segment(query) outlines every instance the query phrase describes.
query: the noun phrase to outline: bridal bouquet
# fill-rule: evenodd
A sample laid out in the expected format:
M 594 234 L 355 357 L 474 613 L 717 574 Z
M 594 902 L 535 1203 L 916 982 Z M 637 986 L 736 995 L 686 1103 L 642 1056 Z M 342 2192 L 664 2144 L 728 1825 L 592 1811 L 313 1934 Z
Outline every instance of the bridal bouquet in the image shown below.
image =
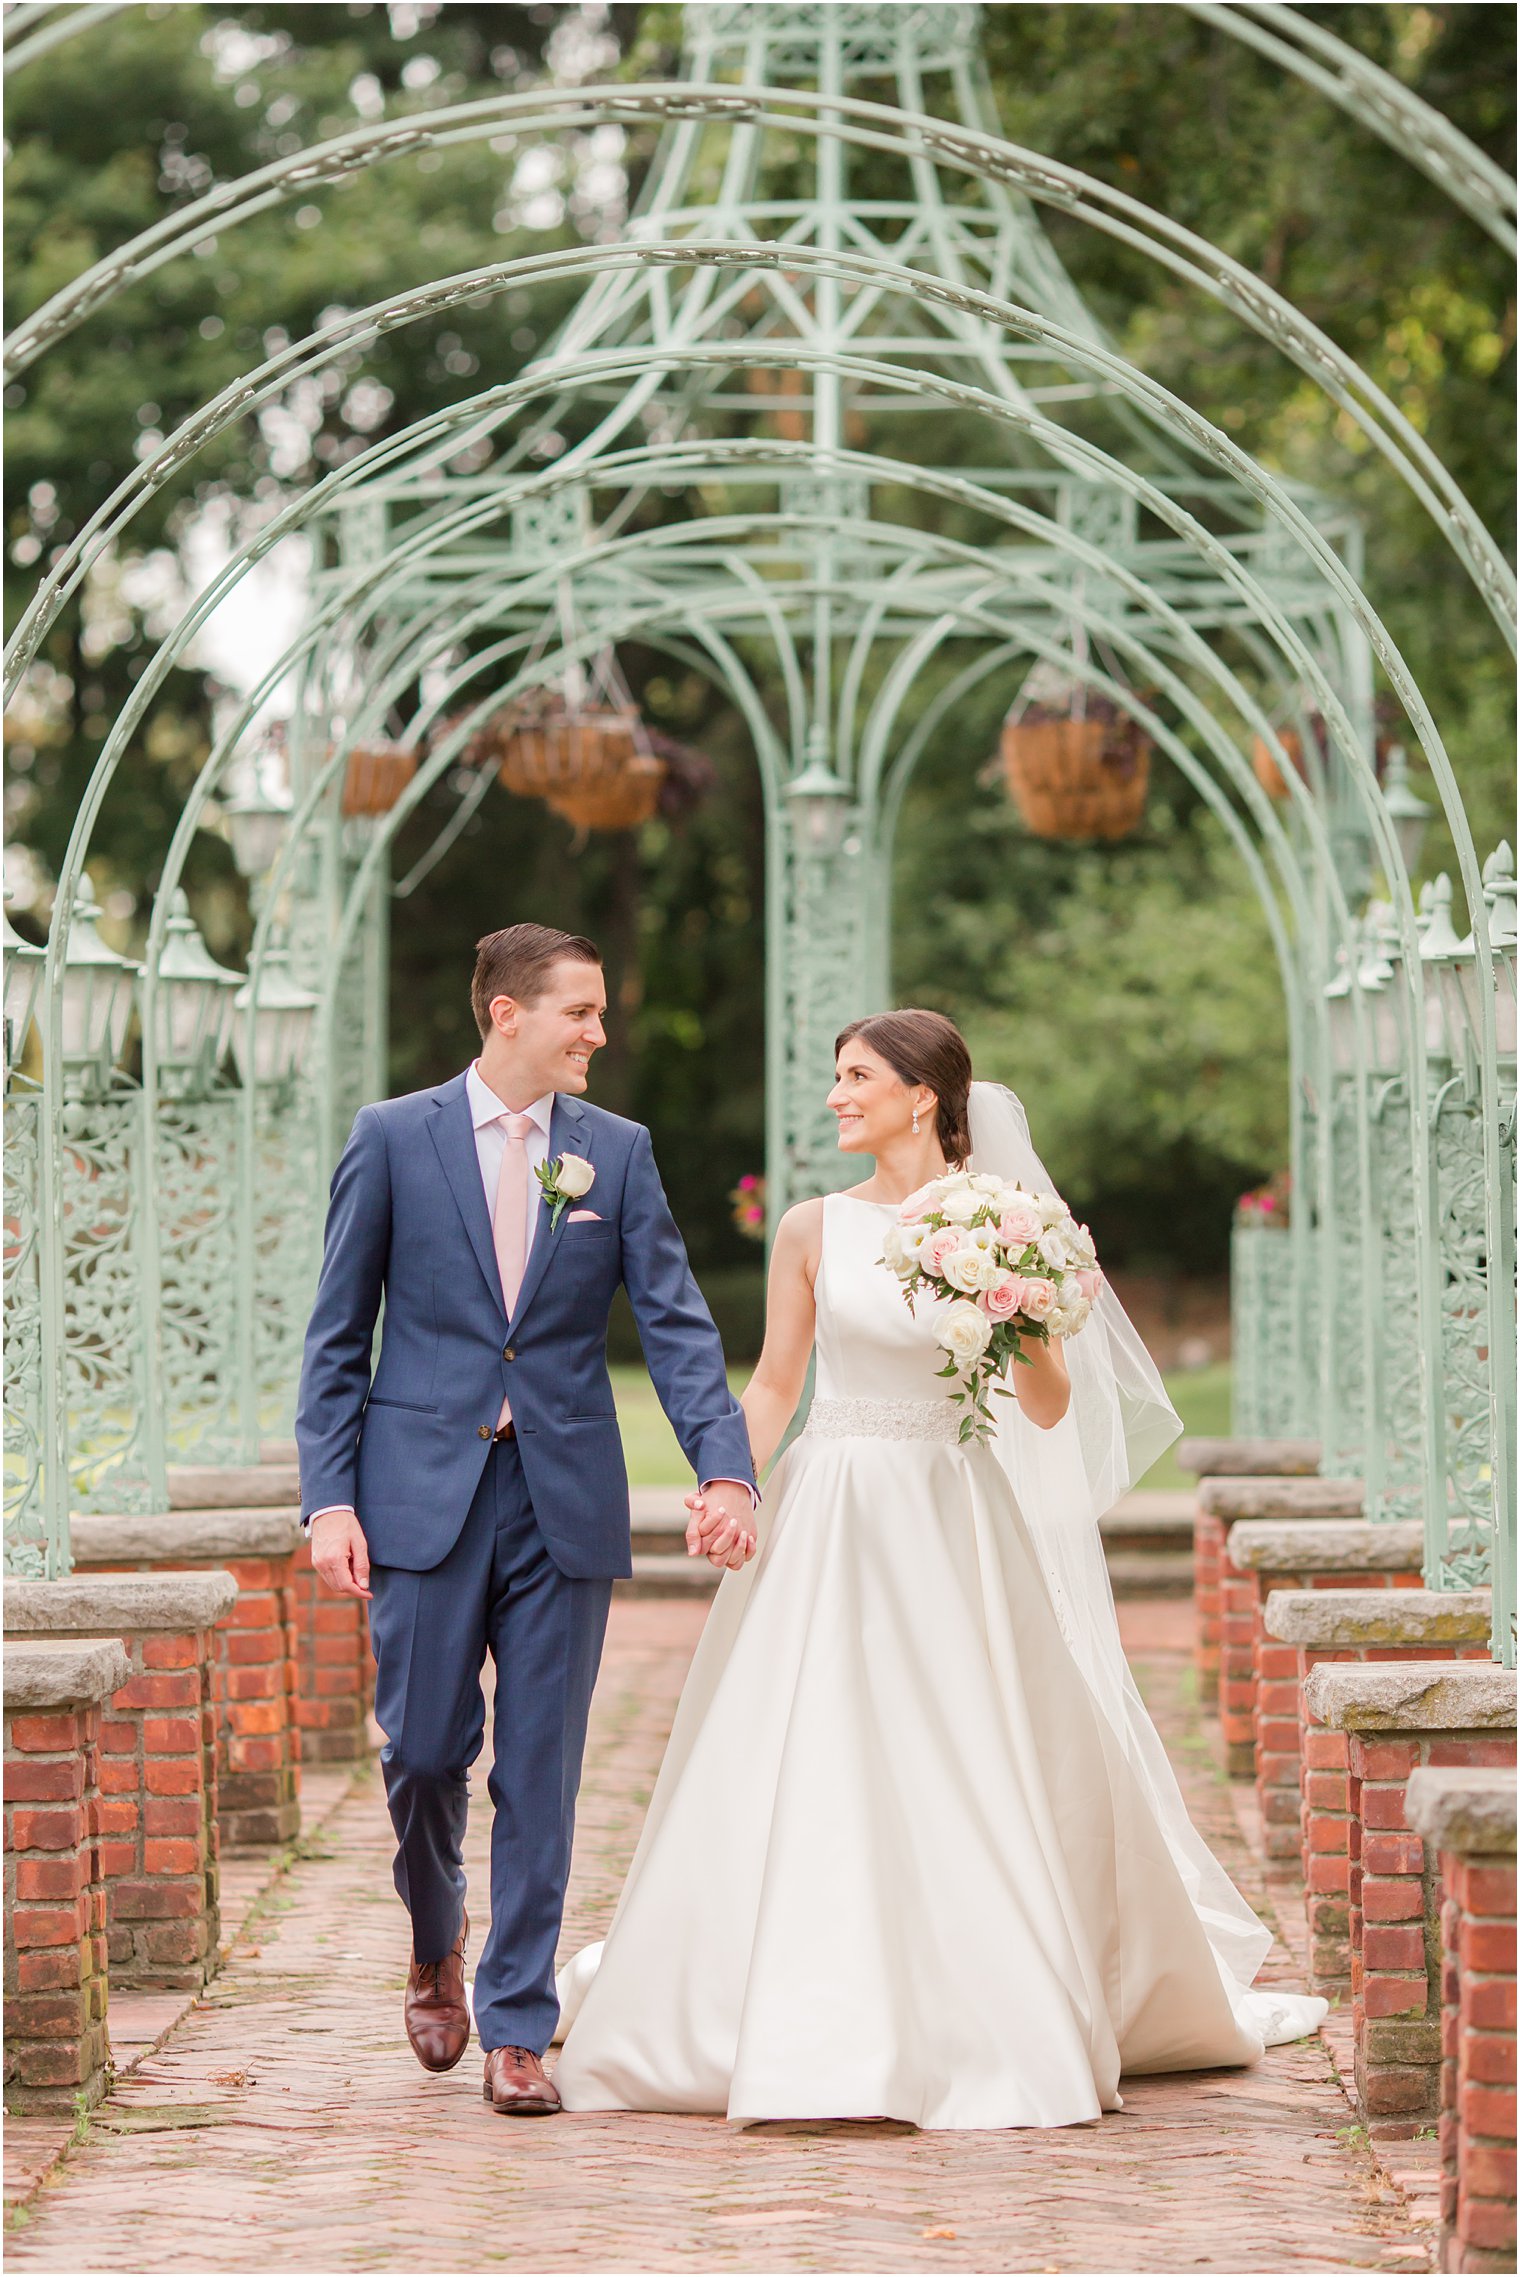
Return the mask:
M 1013 1396 L 1001 1379 L 1013 1363 L 1031 1364 L 1022 1343 L 1069 1336 L 1084 1326 L 1103 1282 L 1089 1230 L 1075 1221 L 1058 1195 L 1031 1192 L 991 1175 L 953 1171 L 921 1188 L 901 1204 L 898 1223 L 887 1232 L 882 1262 L 900 1278 L 910 1310 L 923 1290 L 942 1301 L 934 1326 L 935 1339 L 948 1356 L 940 1375 L 964 1381 L 950 1396 L 969 1408 L 960 1428 L 961 1441 L 988 1436 L 994 1422 L 987 1393 Z

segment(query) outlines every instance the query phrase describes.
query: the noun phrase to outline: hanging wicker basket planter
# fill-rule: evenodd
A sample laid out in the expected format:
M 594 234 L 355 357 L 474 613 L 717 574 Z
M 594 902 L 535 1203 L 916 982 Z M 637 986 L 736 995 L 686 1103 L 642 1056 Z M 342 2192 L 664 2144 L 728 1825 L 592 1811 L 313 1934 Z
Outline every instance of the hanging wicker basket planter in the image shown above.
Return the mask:
M 1000 750 L 1008 787 L 1024 823 L 1036 837 L 1074 842 L 1119 840 L 1133 831 L 1142 819 L 1149 781 L 1150 744 L 1136 723 L 1107 699 L 1089 696 L 1085 716 L 1057 713 L 1043 704 L 1031 704 L 1018 719 L 1004 722 Z
M 635 828 L 650 820 L 657 810 L 667 770 L 664 762 L 652 755 L 637 753 L 615 774 L 548 797 L 545 803 L 581 831 L 613 832 Z
M 1273 800 L 1285 800 L 1289 794 L 1289 786 L 1273 750 L 1263 737 L 1253 737 L 1251 752 L 1253 772 L 1262 787 Z M 1277 738 L 1290 764 L 1302 779 L 1306 776 L 1301 735 L 1297 731 L 1286 727 L 1276 729 Z
M 667 771 L 665 762 L 647 751 L 636 711 L 606 708 L 569 709 L 557 693 L 542 702 L 515 708 L 499 733 L 499 775 L 504 786 L 518 795 L 539 798 L 581 830 L 614 831 L 636 827 L 653 816 Z
M 345 818 L 380 816 L 392 811 L 416 771 L 419 759 L 416 749 L 386 742 L 354 747 L 347 760 L 340 810 Z

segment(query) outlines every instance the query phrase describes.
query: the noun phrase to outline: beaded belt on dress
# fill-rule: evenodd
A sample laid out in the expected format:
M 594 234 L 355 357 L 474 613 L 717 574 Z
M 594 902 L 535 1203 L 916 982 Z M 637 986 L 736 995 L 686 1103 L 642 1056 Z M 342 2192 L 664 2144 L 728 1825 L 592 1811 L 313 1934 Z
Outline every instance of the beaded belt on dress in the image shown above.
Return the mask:
M 958 1444 L 963 1412 L 946 1397 L 926 1400 L 814 1397 L 807 1419 L 804 1435 L 838 1438 L 861 1436 L 897 1440 L 927 1440 Z

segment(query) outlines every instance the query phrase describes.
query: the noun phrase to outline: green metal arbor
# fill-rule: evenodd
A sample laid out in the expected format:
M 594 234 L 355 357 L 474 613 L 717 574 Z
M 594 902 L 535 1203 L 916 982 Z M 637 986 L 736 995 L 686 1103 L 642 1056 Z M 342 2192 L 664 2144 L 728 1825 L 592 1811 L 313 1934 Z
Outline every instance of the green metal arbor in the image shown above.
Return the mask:
M 1513 1650 L 1515 885 L 1510 849 L 1475 848 L 1439 727 L 1363 587 L 1359 527 L 1336 503 L 1281 480 L 1117 353 L 1084 307 L 1039 223 L 1050 205 L 1214 296 L 1336 402 L 1427 508 L 1513 648 L 1514 577 L 1442 464 L 1360 369 L 1259 278 L 1158 213 L 997 133 L 969 5 L 694 5 L 679 81 L 499 97 L 359 130 L 216 189 L 76 280 L 16 331 L 7 368 L 24 371 L 90 309 L 261 210 L 454 141 L 660 123 L 663 134 L 641 203 L 617 242 L 504 261 L 344 315 L 247 374 L 132 469 L 40 587 L 7 659 L 16 693 L 51 622 L 147 497 L 231 421 L 385 332 L 481 297 L 576 279 L 575 312 L 528 370 L 364 451 L 290 504 L 168 634 L 107 739 L 71 836 L 46 952 L 13 947 L 7 983 L 7 1561 L 16 1572 L 67 1571 L 70 1508 L 164 1508 L 170 1460 L 247 1461 L 289 1412 L 329 1170 L 357 1105 L 384 1090 L 391 841 L 434 782 L 489 791 L 459 759 L 503 704 L 632 638 L 712 677 L 745 719 L 764 786 L 768 861 L 768 1168 L 773 1205 L 833 1184 L 840 1170 L 823 1106 L 840 1021 L 889 999 L 892 835 L 920 751 L 973 685 L 1045 662 L 1132 716 L 1217 815 L 1267 916 L 1289 1013 L 1292 1225 L 1235 1233 L 1238 1427 L 1321 1437 L 1326 1469 L 1362 1475 L 1371 1516 L 1423 1515 L 1432 1587 L 1495 1581 L 1495 1652 Z M 264 551 L 297 527 L 321 537 L 306 623 L 219 738 L 172 834 L 140 971 L 98 941 L 86 873 L 95 818 L 187 643 Z M 1288 8 L 1197 9 L 1325 88 L 1513 244 L 1513 188 L 1448 124 Z M 229 831 L 257 916 L 247 978 L 211 966 L 178 887 L 193 832 L 215 822 Z M 1393 699 L 1451 829 L 1459 875 L 1411 894 L 1420 801 L 1376 758 L 1374 693 Z M 344 814 L 348 760 L 421 687 L 407 736 L 427 757 L 387 814 Z M 903 418 L 937 405 L 977 442 L 949 468 L 911 462 Z M 251 755 L 250 722 L 286 674 L 299 688 L 279 779 Z M 937 692 L 906 726 L 905 700 L 931 670 Z M 15 1067 L 35 1021 L 41 1085 Z M 1253 744 L 1281 769 L 1275 798 L 1252 765 Z M 140 1038 L 140 1077 L 122 1071 L 129 1019 Z

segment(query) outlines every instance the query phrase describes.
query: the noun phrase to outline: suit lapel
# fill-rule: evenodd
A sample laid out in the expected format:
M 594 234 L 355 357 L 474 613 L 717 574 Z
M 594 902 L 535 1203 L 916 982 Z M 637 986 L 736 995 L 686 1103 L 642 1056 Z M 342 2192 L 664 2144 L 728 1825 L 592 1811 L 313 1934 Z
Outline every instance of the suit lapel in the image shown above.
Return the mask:
M 563 1213 L 558 1228 L 551 1232 L 551 1208 L 540 1190 L 534 1237 L 515 1309 L 511 1316 L 511 1330 L 516 1333 L 562 1239 Z M 553 1105 L 546 1167 L 551 1167 L 565 1150 L 592 1160 L 591 1129 L 578 1102 L 564 1094 L 557 1094 Z
M 495 1304 L 505 1317 L 492 1228 L 485 1198 L 465 1080 L 462 1075 L 440 1090 L 429 1126 L 445 1174 L 461 1214 L 470 1244 Z

